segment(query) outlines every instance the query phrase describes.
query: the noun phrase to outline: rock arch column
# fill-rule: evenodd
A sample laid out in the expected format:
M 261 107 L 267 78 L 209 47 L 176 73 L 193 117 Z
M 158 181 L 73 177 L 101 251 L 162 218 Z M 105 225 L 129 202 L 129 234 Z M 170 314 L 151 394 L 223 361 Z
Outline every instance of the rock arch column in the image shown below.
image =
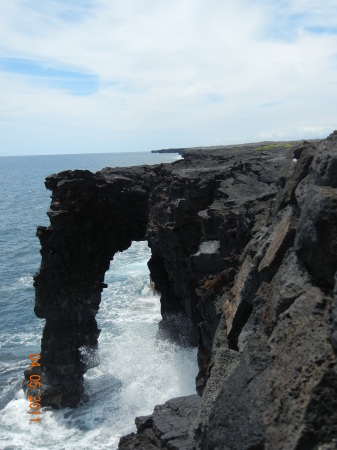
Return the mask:
M 35 367 L 33 371 L 41 375 L 41 404 L 56 407 L 76 406 L 83 391 L 83 375 L 85 371 L 85 364 L 82 360 L 80 350 L 82 346 L 96 346 L 100 331 L 95 320 L 101 299 L 101 293 L 104 287 L 104 275 L 115 253 L 127 249 L 133 240 L 144 240 L 148 218 L 148 195 L 141 183 L 142 167 L 131 172 L 131 177 L 120 175 L 117 170 L 104 170 L 96 174 L 86 171 L 68 171 L 46 178 L 46 187 L 52 191 L 52 200 L 50 209 L 47 213 L 50 219 L 50 227 L 38 227 L 37 234 L 41 243 L 42 263 L 34 281 L 36 296 L 34 309 L 37 317 L 46 319 L 41 345 L 41 367 Z M 25 371 L 24 389 L 29 389 L 29 377 L 33 372 Z

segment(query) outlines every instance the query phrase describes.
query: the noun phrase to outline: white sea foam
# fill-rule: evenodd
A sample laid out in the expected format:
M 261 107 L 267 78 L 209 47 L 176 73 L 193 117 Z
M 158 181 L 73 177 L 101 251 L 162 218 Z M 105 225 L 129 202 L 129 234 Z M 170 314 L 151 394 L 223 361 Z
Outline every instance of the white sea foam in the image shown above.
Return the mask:
M 24 397 L 20 387 L 16 386 L 17 394 L 0 413 L 0 448 L 35 449 L 108 449 L 116 449 L 121 436 L 135 430 L 134 419 L 137 415 L 150 414 L 156 404 L 160 404 L 173 397 L 195 393 L 194 379 L 197 372 L 195 349 L 182 348 L 169 341 L 157 339 L 158 323 L 161 318 L 159 297 L 149 284 L 149 277 L 146 263 L 149 257 L 149 250 L 145 242 L 137 242 L 127 251 L 121 254 L 117 254 L 105 278 L 109 286 L 104 292 L 100 309 L 97 316 L 98 326 L 102 330 L 99 340 L 98 353 L 99 365 L 89 370 L 85 376 L 85 396 L 78 408 L 55 411 L 48 408 L 41 408 L 41 423 L 29 423 L 29 403 Z
M 29 275 L 25 276 L 21 276 L 14 287 L 15 288 L 29 287 L 33 287 L 33 278 Z

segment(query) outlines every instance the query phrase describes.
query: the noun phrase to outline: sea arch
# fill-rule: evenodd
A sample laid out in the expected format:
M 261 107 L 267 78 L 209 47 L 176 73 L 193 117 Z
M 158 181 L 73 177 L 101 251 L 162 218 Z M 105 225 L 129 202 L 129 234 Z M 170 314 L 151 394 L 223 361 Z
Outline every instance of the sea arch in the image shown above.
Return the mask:
M 79 349 L 84 346 L 96 346 L 100 332 L 95 318 L 101 301 L 101 293 L 105 285 L 104 276 L 116 252 L 127 250 L 133 241 L 145 240 L 148 218 L 148 188 L 142 180 L 146 168 L 138 167 L 122 175 L 118 170 L 106 169 L 96 174 L 80 170 L 63 172 L 48 176 L 45 182 L 46 187 L 52 191 L 51 204 L 48 214 L 51 224 L 47 227 L 38 227 L 37 234 L 41 243 L 41 264 L 39 272 L 34 276 L 35 296 L 35 315 L 46 320 L 41 343 L 40 367 L 34 367 L 33 371 L 41 376 L 41 388 L 39 392 L 42 404 L 57 407 L 76 406 L 83 392 L 83 378 L 86 368 Z M 32 372 L 26 370 L 24 388 L 29 390 L 29 378 Z

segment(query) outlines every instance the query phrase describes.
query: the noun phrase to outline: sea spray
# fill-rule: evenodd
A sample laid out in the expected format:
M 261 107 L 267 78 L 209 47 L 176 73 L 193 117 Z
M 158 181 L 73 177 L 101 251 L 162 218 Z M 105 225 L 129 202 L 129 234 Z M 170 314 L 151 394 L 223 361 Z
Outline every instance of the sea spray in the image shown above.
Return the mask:
M 128 251 L 117 253 L 105 278 L 108 288 L 104 291 L 97 319 L 101 333 L 98 346 L 97 365 L 88 370 L 85 376 L 85 394 L 77 409 L 68 408 L 58 411 L 47 408 L 42 409 L 40 424 L 29 424 L 29 403 L 20 391 L 1 413 L 0 420 L 1 427 L 0 442 L 9 448 L 13 446 L 17 448 L 77 448 L 90 449 L 117 448 L 119 438 L 123 435 L 135 430 L 134 423 L 135 416 L 139 415 L 150 414 L 156 404 L 160 404 L 173 397 L 195 393 L 194 380 L 197 372 L 196 359 L 196 350 L 188 347 L 181 347 L 169 340 L 163 340 L 158 337 L 158 323 L 161 319 L 159 295 L 154 293 L 149 283 L 149 275 L 146 263 L 150 255 L 146 242 L 135 242 Z

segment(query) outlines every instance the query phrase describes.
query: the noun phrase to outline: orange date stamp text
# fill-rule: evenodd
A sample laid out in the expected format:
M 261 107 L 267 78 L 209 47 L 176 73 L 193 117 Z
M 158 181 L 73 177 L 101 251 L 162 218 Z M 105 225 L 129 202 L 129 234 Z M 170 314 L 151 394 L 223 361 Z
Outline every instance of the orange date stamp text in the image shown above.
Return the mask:
M 30 402 L 30 410 L 29 414 L 33 415 L 29 422 L 39 423 L 41 420 L 39 416 L 41 414 L 40 410 L 41 406 L 40 402 L 42 397 L 38 396 L 31 395 L 29 398 Z M 29 385 L 31 390 L 37 389 L 41 388 L 41 376 L 37 374 L 31 374 L 30 377 L 30 383 Z M 40 354 L 30 354 L 31 364 L 32 368 L 40 366 L 39 359 L 41 358 Z

